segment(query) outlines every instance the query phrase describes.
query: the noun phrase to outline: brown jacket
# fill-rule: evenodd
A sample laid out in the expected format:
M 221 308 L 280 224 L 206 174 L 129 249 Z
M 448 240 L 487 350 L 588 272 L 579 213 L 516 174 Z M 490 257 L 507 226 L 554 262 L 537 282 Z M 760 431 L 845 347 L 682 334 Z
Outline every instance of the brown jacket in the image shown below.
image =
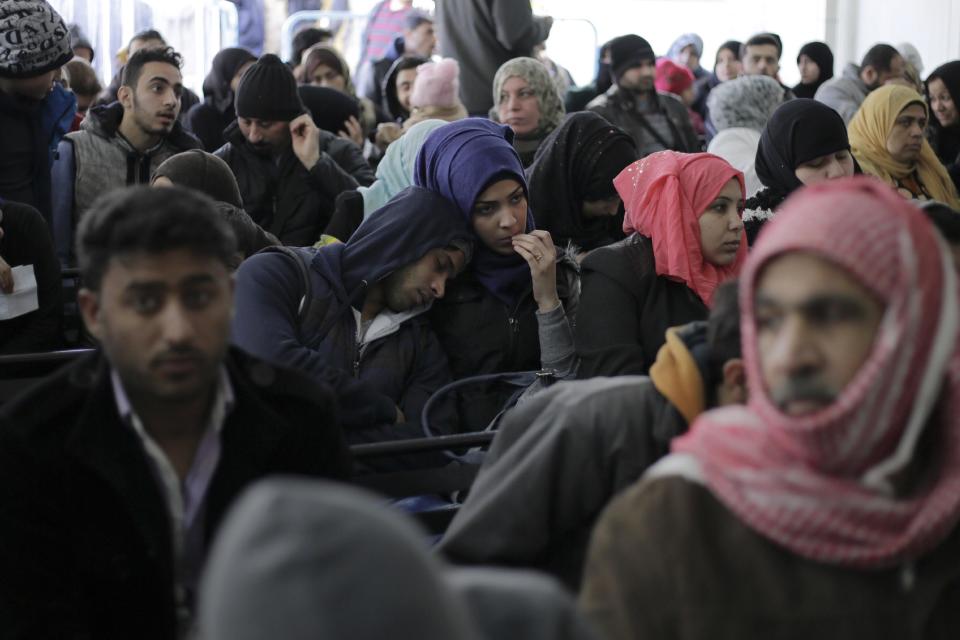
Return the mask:
M 593 533 L 580 600 L 581 608 L 608 640 L 659 639 L 790 638 L 819 640 L 868 638 L 929 639 L 960 637 L 960 527 L 935 550 L 911 566 L 879 571 L 859 571 L 808 561 L 772 543 L 741 522 L 703 486 L 678 476 L 644 480 L 622 493 L 605 512 Z

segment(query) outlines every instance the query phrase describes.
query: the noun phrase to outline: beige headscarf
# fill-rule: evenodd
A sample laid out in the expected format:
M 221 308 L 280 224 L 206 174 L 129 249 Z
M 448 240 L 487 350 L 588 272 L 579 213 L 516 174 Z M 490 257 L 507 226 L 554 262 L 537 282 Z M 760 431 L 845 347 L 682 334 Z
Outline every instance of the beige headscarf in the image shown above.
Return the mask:
M 898 115 L 909 105 L 920 104 L 928 114 L 927 106 L 922 96 L 911 88 L 900 85 L 886 85 L 871 92 L 849 124 L 848 131 L 852 152 L 864 172 L 877 177 L 891 185 L 896 186 L 896 181 L 907 177 L 915 170 L 924 187 L 933 199 L 946 203 L 955 208 L 960 207 L 960 198 L 950 177 L 925 138 L 922 141 L 921 153 L 915 165 L 905 164 L 894 159 L 887 150 L 886 141 Z

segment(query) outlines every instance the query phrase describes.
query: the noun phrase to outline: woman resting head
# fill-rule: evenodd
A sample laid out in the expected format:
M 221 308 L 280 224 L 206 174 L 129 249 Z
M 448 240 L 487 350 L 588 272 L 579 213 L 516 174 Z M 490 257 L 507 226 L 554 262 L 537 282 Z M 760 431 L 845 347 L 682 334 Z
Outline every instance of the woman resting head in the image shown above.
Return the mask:
M 657 275 L 685 283 L 706 305 L 711 306 L 714 291 L 721 282 L 738 275 L 747 254 L 747 246 L 741 217 L 744 205 L 744 184 L 742 174 L 720 157 L 707 153 L 686 154 L 673 151 L 661 151 L 634 162 L 617 177 L 614 183 L 625 205 L 624 233 L 640 233 L 651 239 Z
M 900 85 L 886 85 L 870 92 L 849 125 L 849 135 L 853 153 L 865 173 L 876 176 L 899 191 L 904 197 L 922 200 L 938 200 L 955 208 L 960 207 L 957 191 L 946 170 L 924 137 L 924 132 L 928 119 L 927 106 L 922 96 L 911 88 Z
M 491 293 L 507 305 L 513 305 L 520 299 L 532 282 L 533 294 L 540 310 L 544 312 L 554 309 L 560 304 L 556 289 L 556 253 L 550 233 L 536 229 L 528 203 L 529 193 L 521 162 L 511 143 L 513 134 L 510 128 L 481 118 L 468 118 L 438 128 L 428 136 L 416 159 L 415 184 L 433 190 L 454 202 L 470 226 L 479 242 L 471 268 L 479 281 Z
M 537 59 L 521 57 L 510 60 L 503 64 L 494 76 L 493 91 L 494 107 L 491 111 L 491 119 L 509 126 L 515 134 L 514 144 L 525 166 L 529 166 L 541 141 L 559 125 L 565 113 L 562 99 L 546 67 Z
M 556 245 L 562 248 L 571 242 L 585 252 L 622 238 L 622 202 L 613 185 L 614 178 L 639 155 L 631 137 L 596 113 L 584 111 L 572 114 L 544 141 L 527 173 L 532 207 L 536 210 L 538 227 L 550 232 Z

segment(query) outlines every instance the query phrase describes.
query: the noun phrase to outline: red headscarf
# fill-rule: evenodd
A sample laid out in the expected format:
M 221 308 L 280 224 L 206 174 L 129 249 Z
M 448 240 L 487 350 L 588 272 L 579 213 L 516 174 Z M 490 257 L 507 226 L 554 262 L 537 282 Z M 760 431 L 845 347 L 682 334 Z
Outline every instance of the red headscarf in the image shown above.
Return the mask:
M 806 187 L 788 200 L 762 234 L 745 267 L 740 288 L 742 342 L 750 395 L 749 405 L 710 411 L 697 420 L 688 434 L 673 441 L 673 451 L 693 456 L 709 489 L 748 526 L 799 555 L 819 562 L 863 568 L 885 568 L 916 558 L 937 545 L 960 521 L 960 363 L 957 277 L 948 250 L 920 211 L 885 185 L 868 177 L 854 177 Z M 782 414 L 769 397 L 762 379 L 753 306 L 758 275 L 772 259 L 794 250 L 814 253 L 842 268 L 885 303 L 885 310 L 870 355 L 833 404 L 808 416 L 793 417 Z M 917 443 L 927 428 L 937 455 L 925 470 L 930 478 L 906 496 L 896 495 L 895 479 L 916 461 Z
M 695 79 L 693 74 L 686 66 L 680 65 L 667 58 L 659 58 L 656 63 L 655 86 L 657 90 L 671 93 L 679 96 L 687 89 L 693 86 Z
M 713 292 L 720 283 L 738 274 L 747 255 L 747 243 L 744 235 L 734 262 L 722 268 L 704 261 L 701 248 L 699 218 L 731 179 L 736 178 L 740 185 L 741 197 L 745 197 L 743 174 L 720 157 L 707 153 L 686 154 L 673 151 L 660 151 L 628 165 L 614 180 L 614 185 L 625 205 L 624 233 L 637 232 L 651 238 L 657 274 L 683 282 L 709 306 L 712 302 Z

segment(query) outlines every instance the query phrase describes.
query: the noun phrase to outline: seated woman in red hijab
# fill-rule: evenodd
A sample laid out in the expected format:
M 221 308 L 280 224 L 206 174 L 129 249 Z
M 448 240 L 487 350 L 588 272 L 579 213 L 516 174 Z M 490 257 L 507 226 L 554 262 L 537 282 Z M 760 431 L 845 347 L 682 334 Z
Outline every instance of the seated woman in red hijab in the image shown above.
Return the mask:
M 708 153 L 687 154 L 663 150 L 629 165 L 613 182 L 625 205 L 624 231 L 629 235 L 625 240 L 593 251 L 582 263 L 582 293 L 574 336 L 580 361 L 579 377 L 646 374 L 664 340 L 666 328 L 706 319 L 714 290 L 723 281 L 737 276 L 748 250 L 741 217 L 745 195 L 743 175 L 723 159 Z

